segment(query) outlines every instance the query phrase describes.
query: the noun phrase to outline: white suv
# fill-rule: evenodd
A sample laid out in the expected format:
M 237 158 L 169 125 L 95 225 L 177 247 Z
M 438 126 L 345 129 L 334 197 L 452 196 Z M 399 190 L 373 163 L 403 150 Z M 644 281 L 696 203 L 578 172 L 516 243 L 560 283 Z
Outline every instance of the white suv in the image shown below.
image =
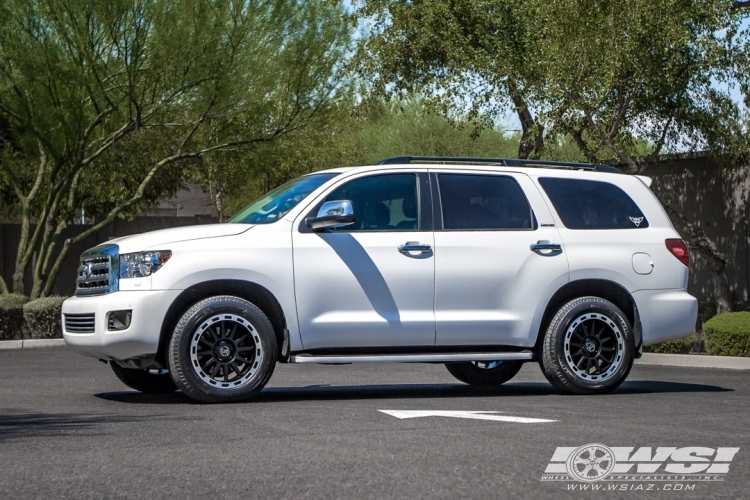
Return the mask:
M 509 381 L 526 361 L 537 360 L 550 383 L 563 392 L 582 394 L 614 390 L 626 377 L 642 346 L 685 337 L 694 330 L 698 301 L 687 293 L 689 252 L 649 187 L 649 178 L 624 175 L 612 167 L 522 160 L 425 157 L 398 157 L 367 167 L 339 168 L 307 175 L 286 183 L 241 211 L 229 223 L 168 229 L 113 240 L 82 254 L 75 295 L 63 304 L 64 338 L 73 350 L 108 362 L 126 385 L 144 392 L 181 391 L 192 398 L 204 402 L 247 400 L 260 392 L 271 376 L 276 363 L 440 362 L 458 379 L 469 384 L 494 385 Z

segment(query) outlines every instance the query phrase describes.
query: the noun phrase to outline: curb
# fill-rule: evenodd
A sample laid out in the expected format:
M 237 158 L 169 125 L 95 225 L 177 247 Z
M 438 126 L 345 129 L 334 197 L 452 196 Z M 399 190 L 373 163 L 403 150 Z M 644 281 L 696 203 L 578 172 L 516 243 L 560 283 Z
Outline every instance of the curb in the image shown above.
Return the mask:
M 750 370 L 750 358 L 746 357 L 718 356 L 695 354 L 671 354 L 649 353 L 643 353 L 641 358 L 635 360 L 635 364 L 640 365 L 666 366 L 679 367 L 702 368 L 730 369 L 735 370 Z
M 24 349 L 37 348 L 62 347 L 65 346 L 65 339 L 25 339 L 23 340 L 18 340 L 0 341 L 0 350 Z

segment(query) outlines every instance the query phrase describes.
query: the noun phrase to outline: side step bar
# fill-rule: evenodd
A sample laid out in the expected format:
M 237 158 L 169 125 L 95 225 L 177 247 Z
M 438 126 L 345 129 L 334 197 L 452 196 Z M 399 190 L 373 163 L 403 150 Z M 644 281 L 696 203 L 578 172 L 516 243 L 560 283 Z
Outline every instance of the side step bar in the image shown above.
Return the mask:
M 355 363 L 392 362 L 411 363 L 434 362 L 453 362 L 531 360 L 532 352 L 494 352 L 492 353 L 471 353 L 449 354 L 419 354 L 397 355 L 333 355 L 327 356 L 293 355 L 289 358 L 291 363 L 345 364 Z

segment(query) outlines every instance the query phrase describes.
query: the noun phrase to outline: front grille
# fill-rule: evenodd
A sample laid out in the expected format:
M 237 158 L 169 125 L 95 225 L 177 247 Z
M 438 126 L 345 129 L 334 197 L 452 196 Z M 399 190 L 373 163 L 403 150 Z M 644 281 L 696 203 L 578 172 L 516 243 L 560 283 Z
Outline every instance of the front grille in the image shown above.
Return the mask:
M 72 333 L 95 333 L 95 313 L 87 313 L 85 314 L 65 314 L 65 331 Z
M 90 295 L 108 293 L 110 290 L 110 281 L 111 259 L 110 255 L 104 254 L 85 255 L 81 258 L 77 273 L 76 286 L 76 295 Z

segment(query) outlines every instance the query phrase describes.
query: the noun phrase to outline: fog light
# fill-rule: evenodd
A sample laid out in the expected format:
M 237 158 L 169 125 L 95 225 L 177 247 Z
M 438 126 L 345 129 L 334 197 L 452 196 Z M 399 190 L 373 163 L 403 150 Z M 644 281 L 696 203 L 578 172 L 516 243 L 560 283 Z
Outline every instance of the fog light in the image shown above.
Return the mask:
M 109 312 L 108 317 L 108 331 L 114 331 L 124 330 L 130 327 L 132 315 L 132 310 L 122 310 L 118 311 Z

